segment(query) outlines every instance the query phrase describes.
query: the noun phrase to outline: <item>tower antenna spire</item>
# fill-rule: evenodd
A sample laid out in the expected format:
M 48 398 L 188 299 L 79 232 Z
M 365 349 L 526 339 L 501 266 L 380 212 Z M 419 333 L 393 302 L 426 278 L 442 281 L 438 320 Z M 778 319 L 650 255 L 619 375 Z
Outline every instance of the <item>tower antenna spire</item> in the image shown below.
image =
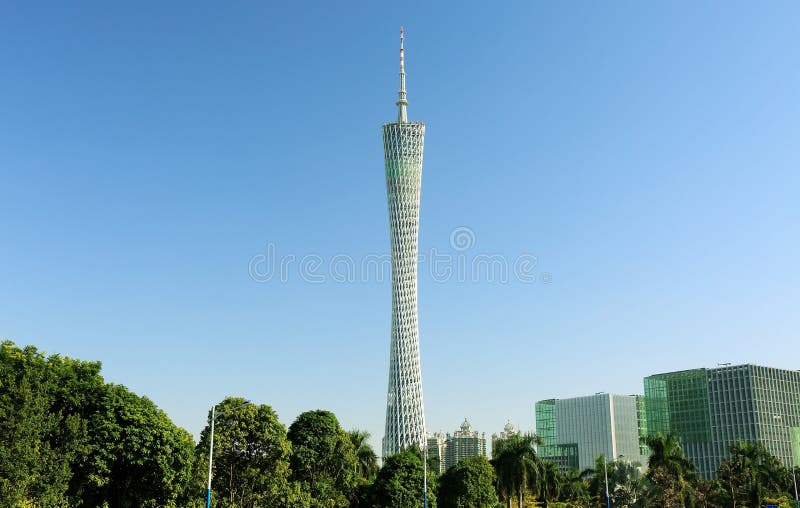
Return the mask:
M 398 95 L 399 97 L 396 104 L 398 107 L 398 123 L 407 123 L 407 108 L 408 102 L 406 96 L 406 94 L 404 60 L 404 30 L 402 26 L 400 28 L 400 72 L 399 76 L 400 82 L 400 87 Z

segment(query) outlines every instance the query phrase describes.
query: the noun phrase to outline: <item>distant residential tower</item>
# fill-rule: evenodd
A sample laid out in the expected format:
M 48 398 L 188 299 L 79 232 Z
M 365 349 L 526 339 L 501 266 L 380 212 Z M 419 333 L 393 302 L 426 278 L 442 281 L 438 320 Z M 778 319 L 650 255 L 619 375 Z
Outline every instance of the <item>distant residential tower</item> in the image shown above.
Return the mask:
M 428 460 L 432 462 L 434 468 L 438 468 L 438 472 L 443 473 L 464 459 L 477 456 L 486 456 L 486 434 L 473 430 L 466 417 L 459 429 L 452 434 L 435 433 L 428 436 L 427 442 L 428 450 Z
M 466 418 L 459 428 L 453 435 L 448 434 L 446 440 L 446 444 L 444 453 L 445 461 L 444 469 L 445 471 L 464 459 L 477 456 L 486 456 L 486 438 L 485 433 L 481 433 L 473 429 Z
M 392 275 L 392 304 L 390 354 L 386 420 L 382 454 L 385 458 L 410 446 L 425 447 L 426 440 L 419 344 L 417 297 L 418 251 L 418 234 L 422 167 L 425 126 L 422 122 L 408 122 L 404 62 L 404 35 L 401 27 L 400 38 L 400 61 L 398 115 L 396 122 L 383 124 L 382 131 L 388 204 Z

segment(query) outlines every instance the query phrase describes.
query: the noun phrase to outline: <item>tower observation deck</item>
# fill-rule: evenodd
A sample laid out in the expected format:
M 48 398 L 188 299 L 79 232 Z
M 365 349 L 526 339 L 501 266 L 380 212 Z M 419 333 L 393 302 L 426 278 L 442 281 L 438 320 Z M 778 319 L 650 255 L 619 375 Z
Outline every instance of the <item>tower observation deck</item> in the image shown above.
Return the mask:
M 385 430 L 381 456 L 387 457 L 411 446 L 425 447 L 425 424 L 420 360 L 417 293 L 418 265 L 418 235 L 421 182 L 425 125 L 421 122 L 407 122 L 406 78 L 404 64 L 404 31 L 400 30 L 400 66 L 397 122 L 382 124 L 382 131 L 388 204 L 392 275 L 391 282 L 391 300 L 392 304 L 389 372 Z

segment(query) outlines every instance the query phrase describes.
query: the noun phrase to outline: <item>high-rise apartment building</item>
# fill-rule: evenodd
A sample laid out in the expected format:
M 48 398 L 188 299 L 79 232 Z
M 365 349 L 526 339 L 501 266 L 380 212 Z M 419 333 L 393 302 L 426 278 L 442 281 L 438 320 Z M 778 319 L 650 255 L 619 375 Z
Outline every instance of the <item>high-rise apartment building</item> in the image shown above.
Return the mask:
M 594 466 L 596 457 L 603 455 L 607 460 L 615 460 L 621 457 L 627 461 L 646 464 L 646 458 L 640 445 L 640 428 L 644 422 L 641 420 L 637 405 L 638 397 L 601 393 L 596 395 L 566 399 L 550 399 L 537 402 L 535 407 L 536 433 L 544 442 L 538 448 L 538 453 L 541 458 L 557 463 L 562 470 L 575 469 L 583 470 Z
M 427 457 L 430 464 L 434 464 L 431 467 L 435 469 L 440 473 L 445 472 L 445 460 L 446 438 L 442 433 L 437 432 L 427 437 Z
M 419 213 L 425 125 L 420 122 L 407 122 L 406 78 L 404 64 L 403 32 L 401 28 L 398 115 L 396 122 L 383 124 L 382 129 L 389 218 L 392 277 L 391 287 L 392 303 L 389 373 L 385 430 L 382 453 L 384 458 L 411 446 L 426 446 L 426 437 L 419 346 L 417 295 Z
M 494 451 L 495 443 L 499 440 L 506 439 L 513 436 L 520 434 L 519 430 L 514 427 L 511 419 L 507 419 L 505 424 L 504 429 L 500 434 L 492 434 L 491 438 L 492 448 Z
M 444 469 L 445 471 L 465 458 L 477 456 L 486 456 L 486 434 L 473 430 L 466 417 L 459 430 L 455 431 L 452 435 L 448 434 L 446 438 L 444 453 Z
M 698 474 L 706 478 L 715 478 L 721 461 L 728 456 L 728 448 L 739 440 L 762 443 L 768 451 L 790 468 L 793 463 L 800 466 L 800 371 L 791 371 L 753 365 L 739 365 L 708 369 L 704 368 L 653 375 L 644 379 L 647 434 L 677 432 L 685 455 L 696 464 Z

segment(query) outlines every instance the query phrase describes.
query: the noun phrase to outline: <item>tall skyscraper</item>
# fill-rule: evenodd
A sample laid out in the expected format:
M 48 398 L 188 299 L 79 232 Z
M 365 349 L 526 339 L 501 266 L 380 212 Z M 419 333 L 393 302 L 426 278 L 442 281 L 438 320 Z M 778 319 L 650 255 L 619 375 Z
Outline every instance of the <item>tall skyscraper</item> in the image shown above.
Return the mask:
M 417 297 L 418 255 L 418 233 L 425 124 L 421 122 L 408 122 L 404 62 L 404 35 L 401 27 L 400 38 L 400 62 L 398 112 L 397 122 L 383 124 L 382 129 L 389 216 L 392 276 L 392 301 L 390 357 L 385 434 L 382 449 L 384 458 L 396 453 L 409 446 L 425 447 L 425 427 L 419 345 Z
M 648 434 L 677 432 L 684 453 L 695 463 L 699 475 L 705 478 L 716 478 L 721 461 L 729 455 L 728 448 L 739 440 L 760 443 L 786 466 L 800 465 L 800 372 L 747 364 L 709 369 L 704 368 L 652 375 L 644 378 L 645 403 Z

